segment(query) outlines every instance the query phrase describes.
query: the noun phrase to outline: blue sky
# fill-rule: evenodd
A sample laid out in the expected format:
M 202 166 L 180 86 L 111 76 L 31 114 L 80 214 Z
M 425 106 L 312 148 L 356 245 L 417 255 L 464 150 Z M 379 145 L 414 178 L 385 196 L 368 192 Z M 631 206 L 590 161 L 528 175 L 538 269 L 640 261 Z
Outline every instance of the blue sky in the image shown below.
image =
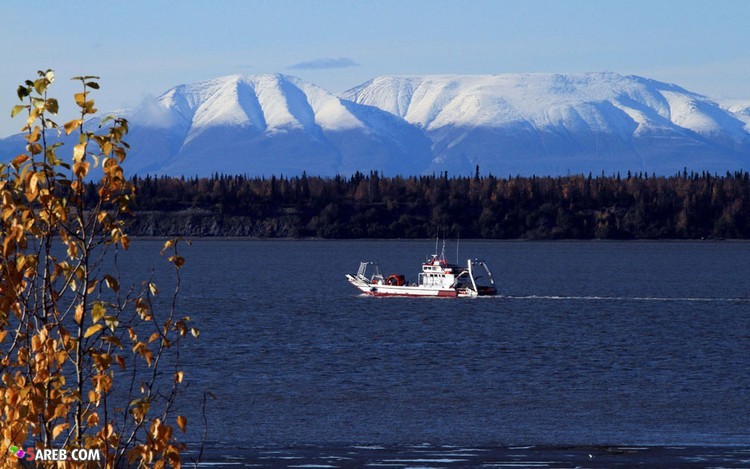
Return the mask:
M 742 0 L 639 0 L 617 1 L 598 0 L 344 1 L 269 0 L 265 1 L 130 0 L 119 2 L 1 2 L 0 12 L 0 137 L 16 132 L 22 124 L 9 118 L 11 107 L 16 103 L 15 88 L 39 69 L 54 68 L 59 79 L 52 92 L 64 101 L 73 90 L 68 78 L 80 74 L 100 75 L 102 88 L 95 97 L 101 111 L 132 106 L 175 85 L 232 74 L 278 72 L 298 76 L 337 93 L 377 76 L 392 74 L 423 74 L 608 71 L 639 75 L 676 84 L 714 98 L 750 99 L 750 27 L 750 2 Z

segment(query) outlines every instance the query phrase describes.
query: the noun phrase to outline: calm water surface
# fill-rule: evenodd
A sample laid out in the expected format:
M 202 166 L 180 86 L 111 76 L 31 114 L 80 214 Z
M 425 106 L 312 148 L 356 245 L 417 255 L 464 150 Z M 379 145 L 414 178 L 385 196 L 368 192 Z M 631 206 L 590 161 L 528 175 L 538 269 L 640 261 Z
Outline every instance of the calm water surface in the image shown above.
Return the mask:
M 195 399 L 207 390 L 218 398 L 208 402 L 207 419 L 216 444 L 230 446 L 334 444 L 553 445 L 747 445 L 750 441 L 750 243 L 592 242 L 460 242 L 460 258 L 481 257 L 492 267 L 501 297 L 474 299 L 364 298 L 344 280 L 344 273 L 355 273 L 360 260 L 378 260 L 385 271 L 402 273 L 414 281 L 420 262 L 435 249 L 433 241 L 302 241 L 199 240 L 184 249 L 182 311 L 195 319 L 203 334 L 191 344 L 185 367 L 191 383 L 186 397 Z M 136 240 L 127 261 L 132 271 L 149 272 L 162 243 L 156 240 Z M 200 422 L 199 406 L 186 406 L 190 422 Z M 448 243 L 446 254 L 452 262 L 456 257 L 456 245 Z

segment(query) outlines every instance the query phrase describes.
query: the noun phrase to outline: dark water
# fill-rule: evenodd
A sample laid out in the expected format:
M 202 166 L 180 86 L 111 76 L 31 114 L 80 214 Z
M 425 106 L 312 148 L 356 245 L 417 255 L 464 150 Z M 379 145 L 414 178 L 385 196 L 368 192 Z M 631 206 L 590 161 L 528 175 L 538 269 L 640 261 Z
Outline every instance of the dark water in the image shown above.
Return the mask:
M 206 389 L 218 397 L 208 401 L 209 440 L 214 456 L 226 448 L 301 447 L 350 448 L 354 445 L 383 445 L 385 451 L 416 444 L 503 448 L 524 445 L 559 448 L 572 446 L 727 447 L 750 445 L 750 243 L 460 242 L 460 257 L 483 257 L 493 269 L 501 297 L 474 299 L 364 298 L 344 280 L 344 273 L 355 272 L 360 260 L 378 260 L 385 271 L 404 273 L 413 280 L 422 259 L 434 251 L 434 241 L 285 241 L 199 240 L 183 251 L 186 257 L 181 307 L 198 322 L 202 335 L 190 348 L 185 374 L 191 383 L 187 397 L 196 400 Z M 160 241 L 136 240 L 131 247 L 132 270 L 146 270 L 155 262 L 140 254 L 159 253 Z M 186 409 L 194 430 L 199 430 L 199 405 Z M 455 245 L 449 244 L 445 252 L 451 261 L 456 258 Z

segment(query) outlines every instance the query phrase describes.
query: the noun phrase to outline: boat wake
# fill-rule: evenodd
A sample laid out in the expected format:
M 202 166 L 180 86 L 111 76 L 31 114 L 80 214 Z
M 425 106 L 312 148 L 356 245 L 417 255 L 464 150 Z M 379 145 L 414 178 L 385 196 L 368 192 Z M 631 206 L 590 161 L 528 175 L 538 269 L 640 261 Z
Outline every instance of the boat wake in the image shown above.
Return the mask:
M 697 297 L 638 297 L 616 296 L 570 296 L 548 295 L 500 295 L 493 297 L 485 297 L 492 298 L 510 300 L 547 300 L 554 301 L 558 300 L 569 301 L 611 301 L 634 302 L 694 302 L 717 303 L 750 303 L 750 298 L 719 298 Z

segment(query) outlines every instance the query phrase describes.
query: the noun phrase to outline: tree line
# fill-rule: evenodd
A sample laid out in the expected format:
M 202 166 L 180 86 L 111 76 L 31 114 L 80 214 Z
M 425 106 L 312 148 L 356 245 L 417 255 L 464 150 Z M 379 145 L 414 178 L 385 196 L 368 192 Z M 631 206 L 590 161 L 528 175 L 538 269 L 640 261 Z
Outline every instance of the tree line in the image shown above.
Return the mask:
M 493 239 L 694 239 L 750 238 L 750 173 L 742 171 L 717 175 L 684 171 L 668 177 L 636 173 L 608 175 L 574 175 L 559 177 L 500 177 L 479 174 L 469 177 L 449 177 L 447 173 L 407 177 L 385 177 L 376 172 L 326 178 L 305 175 L 292 177 L 253 177 L 216 174 L 208 178 L 136 177 L 132 180 L 138 192 L 136 211 L 182 213 L 194 218 L 211 217 L 221 234 L 221 225 L 239 219 L 245 224 L 285 225 L 289 228 L 279 232 L 253 232 L 260 236 L 343 238 L 422 238 L 434 236 L 437 230 L 459 237 Z M 97 189 L 91 185 L 88 190 L 93 196 Z

